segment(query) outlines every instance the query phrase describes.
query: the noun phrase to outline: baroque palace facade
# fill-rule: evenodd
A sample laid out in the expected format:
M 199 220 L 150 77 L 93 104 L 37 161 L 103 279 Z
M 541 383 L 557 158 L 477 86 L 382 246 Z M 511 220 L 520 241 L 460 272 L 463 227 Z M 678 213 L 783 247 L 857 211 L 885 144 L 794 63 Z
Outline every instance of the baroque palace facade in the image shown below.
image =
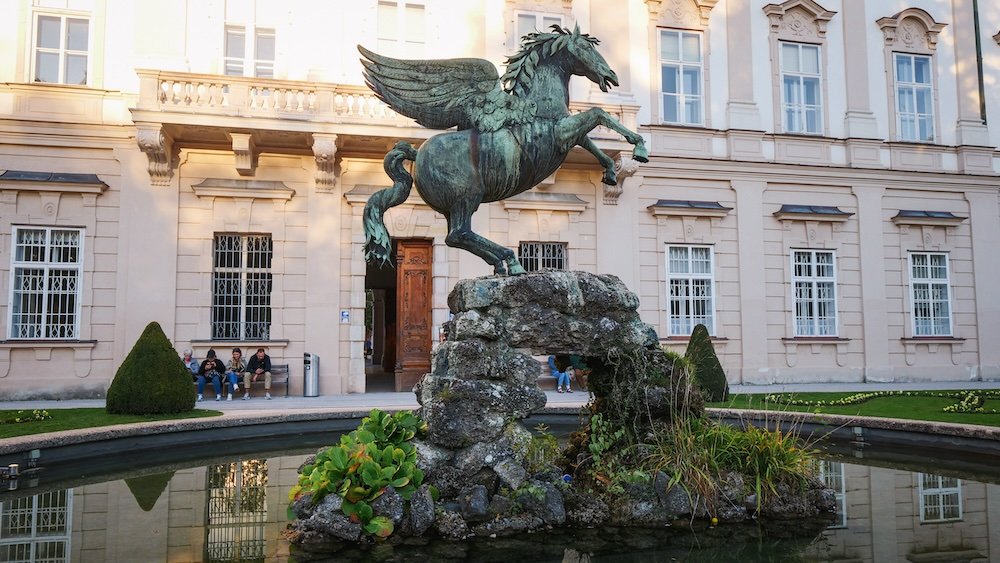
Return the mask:
M 374 362 L 394 372 L 400 390 L 429 365 L 429 353 L 448 319 L 447 294 L 459 279 L 492 273 L 476 256 L 444 246 L 445 222 L 414 195 L 385 216 L 400 262 L 393 272 L 366 269 L 360 211 L 371 192 L 389 185 L 381 158 L 399 138 L 417 143 L 435 134 L 383 106 L 364 85 L 356 44 L 402 59 L 480 57 L 501 65 L 525 32 L 555 24 L 579 28 L 603 40 L 599 48 L 620 78 L 620 88 L 607 94 L 580 77 L 572 83 L 571 111 L 600 106 L 646 137 L 651 162 L 640 166 L 629 158 L 631 146 L 611 131 L 597 129 L 590 136 L 617 161 L 619 186 L 604 186 L 592 155 L 574 152 L 558 172 L 532 192 L 479 208 L 474 230 L 516 251 L 527 268 L 552 267 L 615 274 L 639 295 L 641 313 L 668 346 L 682 350 L 695 323 L 708 326 L 732 383 L 999 379 L 1000 357 L 1000 190 L 1000 5 L 976 0 L 573 0 L 169 0 L 11 0 L 0 5 L 0 340 L 0 398 L 101 396 L 145 324 L 156 320 L 179 349 L 192 348 L 200 360 L 210 350 L 266 348 L 275 363 L 289 363 L 291 393 L 302 393 L 304 352 L 322 357 L 318 388 L 323 395 L 366 391 L 366 340 L 373 340 Z

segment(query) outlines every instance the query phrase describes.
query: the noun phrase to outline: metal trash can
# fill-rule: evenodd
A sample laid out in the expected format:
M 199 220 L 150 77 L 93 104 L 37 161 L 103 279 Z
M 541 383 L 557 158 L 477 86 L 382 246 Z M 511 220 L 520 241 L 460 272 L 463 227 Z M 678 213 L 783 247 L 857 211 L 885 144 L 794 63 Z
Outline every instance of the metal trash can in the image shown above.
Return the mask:
M 304 397 L 317 397 L 319 394 L 319 380 L 320 358 L 317 354 L 308 353 L 304 353 Z

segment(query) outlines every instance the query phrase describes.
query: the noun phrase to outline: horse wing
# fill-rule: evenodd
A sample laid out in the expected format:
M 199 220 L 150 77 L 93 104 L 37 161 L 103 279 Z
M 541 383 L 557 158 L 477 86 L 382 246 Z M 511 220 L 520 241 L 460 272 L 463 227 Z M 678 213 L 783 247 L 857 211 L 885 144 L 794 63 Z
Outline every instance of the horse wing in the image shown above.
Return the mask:
M 487 60 L 473 58 L 430 60 L 403 60 L 380 55 L 358 45 L 365 69 L 363 74 L 367 84 L 377 97 L 398 113 L 414 119 L 422 126 L 437 129 L 445 129 L 455 126 L 460 129 L 478 128 L 481 109 L 489 94 L 500 90 L 499 76 L 496 67 Z

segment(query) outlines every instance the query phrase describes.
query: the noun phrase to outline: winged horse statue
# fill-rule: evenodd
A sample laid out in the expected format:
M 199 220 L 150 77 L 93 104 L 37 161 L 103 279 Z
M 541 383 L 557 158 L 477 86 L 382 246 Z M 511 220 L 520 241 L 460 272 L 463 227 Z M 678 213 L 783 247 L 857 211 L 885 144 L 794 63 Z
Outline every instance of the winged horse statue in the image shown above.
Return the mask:
M 649 157 L 641 136 L 627 128 L 600 107 L 570 115 L 568 85 L 571 75 L 585 76 L 605 91 L 618 84 L 617 77 L 596 48 L 597 38 L 553 24 L 550 32 L 525 34 L 518 53 L 508 58 L 506 72 L 501 78 L 493 64 L 484 59 L 402 60 L 379 55 L 359 45 L 366 82 L 376 96 L 392 109 L 426 127 L 436 129 L 457 128 L 428 138 L 417 151 L 409 142 L 400 141 L 384 157 L 384 167 L 394 186 L 372 194 L 364 209 L 365 261 L 375 264 L 392 264 L 390 238 L 383 221 L 384 211 L 405 201 L 415 181 L 418 193 L 428 206 L 447 218 L 446 244 L 472 252 L 494 267 L 496 275 L 513 275 L 526 273 L 513 251 L 472 231 L 471 218 L 481 203 L 502 200 L 526 191 L 554 173 L 574 146 L 581 146 L 596 157 L 604 169 L 602 183 L 616 184 L 614 162 L 586 135 L 600 124 L 614 130 L 634 146 L 633 159 L 646 163 Z M 405 161 L 415 161 L 413 176 L 405 169 Z

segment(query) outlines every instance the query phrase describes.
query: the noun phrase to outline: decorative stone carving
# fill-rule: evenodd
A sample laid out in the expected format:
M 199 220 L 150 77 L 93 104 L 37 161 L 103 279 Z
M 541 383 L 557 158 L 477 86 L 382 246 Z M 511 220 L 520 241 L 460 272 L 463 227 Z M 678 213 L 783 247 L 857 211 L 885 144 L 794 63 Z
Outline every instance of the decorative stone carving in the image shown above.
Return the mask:
M 936 22 L 926 11 L 916 8 L 909 8 L 898 13 L 893 16 L 880 18 L 876 22 L 882 30 L 886 46 L 897 48 L 901 48 L 912 51 L 929 53 L 935 50 L 938 36 L 946 24 Z
M 789 0 L 781 4 L 768 4 L 762 9 L 769 19 L 771 32 L 777 34 L 783 38 L 794 40 L 811 39 L 824 39 L 828 23 L 836 13 L 824 8 L 812 0 Z
M 999 32 L 993 36 L 993 38 L 999 46 L 1000 44 L 1000 32 Z
M 719 0 L 645 0 L 650 14 L 650 20 L 670 26 L 704 28 L 708 26 L 711 11 Z
M 333 134 L 313 134 L 314 141 L 312 147 L 316 162 L 315 186 L 319 190 L 332 190 L 336 185 L 337 176 L 336 169 L 337 135 Z
M 255 148 L 255 142 L 252 134 L 246 133 L 228 133 L 232 142 L 232 147 L 235 157 L 235 166 L 238 173 L 243 176 L 250 176 L 254 175 L 257 162 L 257 154 Z
M 149 161 L 148 168 L 151 184 L 162 186 L 169 185 L 173 174 L 174 148 L 172 139 L 160 126 L 137 126 L 137 143 L 141 151 L 147 155 Z
M 604 188 L 604 203 L 607 205 L 617 205 L 618 199 L 623 192 L 623 185 L 626 179 L 632 176 L 639 169 L 639 163 L 626 155 L 620 154 L 615 163 L 614 169 L 616 176 L 618 182 L 614 185 L 603 184 Z

